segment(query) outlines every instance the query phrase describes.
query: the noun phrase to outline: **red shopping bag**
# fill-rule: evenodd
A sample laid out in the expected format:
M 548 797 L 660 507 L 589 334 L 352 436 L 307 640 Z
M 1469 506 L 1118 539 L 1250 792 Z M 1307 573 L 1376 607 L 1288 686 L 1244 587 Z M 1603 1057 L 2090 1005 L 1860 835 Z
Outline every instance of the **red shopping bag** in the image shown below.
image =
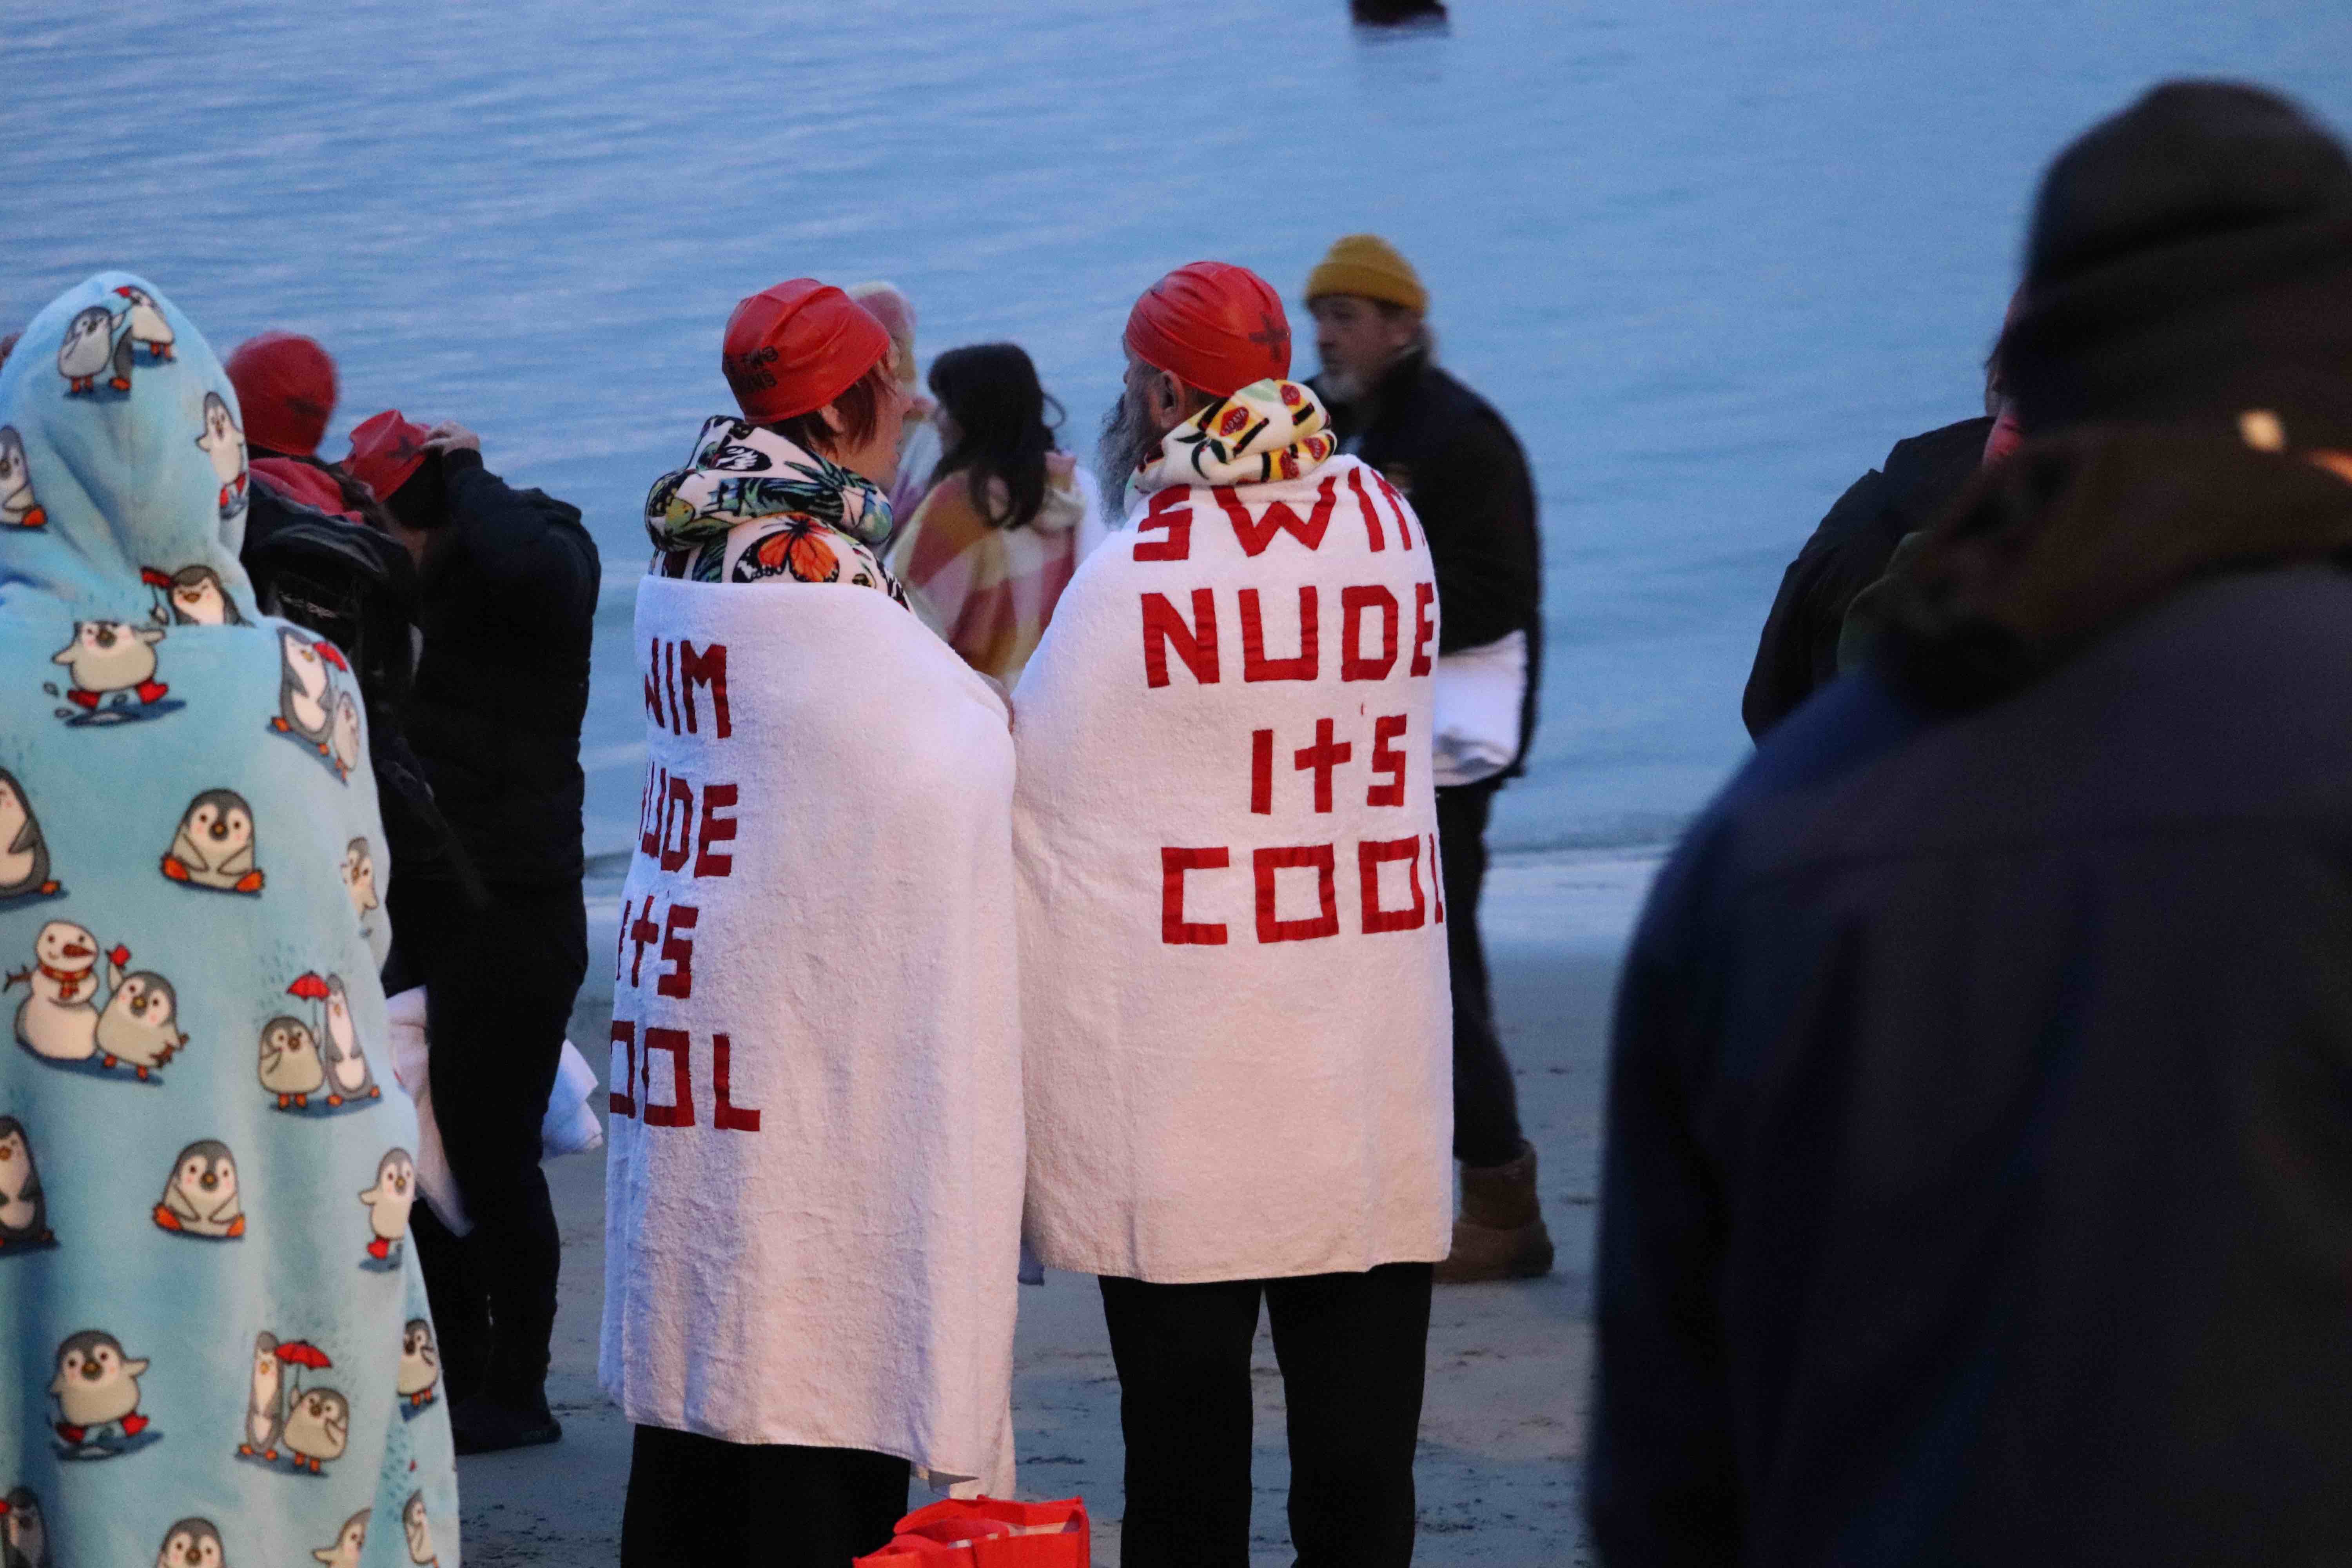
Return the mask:
M 856 1559 L 853 1568 L 1090 1568 L 1090 1530 L 1083 1501 L 1076 1498 L 1052 1502 L 1028 1503 L 985 1498 L 941 1500 L 899 1520 L 893 1541 L 879 1552 Z

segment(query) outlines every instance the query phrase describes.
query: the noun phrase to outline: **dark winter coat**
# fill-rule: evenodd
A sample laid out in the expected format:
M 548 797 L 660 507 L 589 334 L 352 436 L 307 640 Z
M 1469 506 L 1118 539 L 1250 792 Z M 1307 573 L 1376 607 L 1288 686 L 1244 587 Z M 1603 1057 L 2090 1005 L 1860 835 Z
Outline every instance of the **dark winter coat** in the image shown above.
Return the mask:
M 1500 777 L 1518 774 L 1532 740 L 1541 668 L 1541 556 L 1535 489 L 1523 450 L 1498 412 L 1417 349 L 1393 365 L 1361 405 L 1338 404 L 1317 380 L 1310 381 L 1329 409 L 1343 447 L 1383 473 L 1409 499 L 1430 542 L 1440 605 L 1440 652 L 1444 653 L 1492 644 L 1517 630 L 1528 639 L 1528 684 L 1523 702 L 1519 757 Z
M 1994 420 L 1980 416 L 1898 442 L 1879 468 L 1854 482 L 1827 513 L 1788 569 L 1766 622 L 1742 704 L 1742 717 L 1752 737 L 1759 739 L 1819 689 L 1837 678 L 1839 636 L 1854 598 L 1882 578 L 1902 537 L 1930 523 L 1958 494 L 1978 468 Z
M 1843 679 L 1779 730 L 1693 830 L 1659 881 L 1626 968 L 1616 1025 L 1597 1277 L 1600 1352 L 1586 1489 L 1594 1539 L 1610 1564 L 2275 1563 L 2336 1561 L 2352 1536 L 2352 488 L 2294 460 L 2163 436 L 2022 450 L 1905 565 L 1883 668 Z
M 592 624 L 600 584 L 600 557 L 577 509 L 535 489 L 517 490 L 484 468 L 477 453 L 460 448 L 436 457 L 448 521 L 428 547 L 420 580 L 417 622 L 423 636 L 407 730 L 444 810 L 485 881 L 520 889 L 577 883 L 582 872 L 583 778 L 579 761 L 580 735 L 587 700 Z

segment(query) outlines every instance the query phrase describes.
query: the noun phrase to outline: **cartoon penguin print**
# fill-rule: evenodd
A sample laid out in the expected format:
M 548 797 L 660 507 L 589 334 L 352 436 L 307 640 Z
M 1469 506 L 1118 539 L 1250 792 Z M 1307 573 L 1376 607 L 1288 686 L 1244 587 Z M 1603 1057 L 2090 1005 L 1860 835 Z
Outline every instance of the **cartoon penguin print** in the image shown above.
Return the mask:
M 171 574 L 151 568 L 142 570 L 142 580 L 162 592 L 172 625 L 240 626 L 247 624 L 214 567 L 199 563 L 184 567 Z
M 44 925 L 37 935 L 34 967 L 7 975 L 0 992 L 24 983 L 30 992 L 17 1010 L 15 1026 L 17 1041 L 35 1055 L 50 1061 L 70 1063 L 88 1061 L 97 1054 L 99 950 L 96 937 L 85 928 L 69 921 L 53 921 Z M 130 952 L 120 946 L 108 953 L 110 984 L 119 984 Z
M 346 1100 L 381 1098 L 381 1089 L 375 1085 L 352 1018 L 346 984 L 339 974 L 326 976 L 324 1056 L 329 1075 L 328 1094 L 330 1106 L 339 1106 Z
M 108 375 L 108 385 L 116 392 L 128 392 L 131 385 L 132 347 L 127 334 L 118 342 L 113 331 L 119 318 L 101 304 L 82 309 L 68 322 L 58 355 L 58 371 L 68 383 L 68 395 L 93 394 L 100 375 Z
M 311 1475 L 324 1475 L 323 1465 L 338 1459 L 344 1451 L 349 1436 L 350 1412 L 347 1398 L 332 1387 L 315 1387 L 296 1392 L 289 1405 L 282 1439 L 298 1469 L 307 1469 Z
M 226 1568 L 223 1545 L 216 1527 L 207 1519 L 190 1517 L 176 1521 L 167 1529 L 154 1568 Z
M 193 799 L 162 862 L 162 872 L 169 880 L 215 890 L 250 895 L 261 892 L 266 876 L 255 864 L 255 828 L 251 809 L 244 797 L 230 789 L 215 789 L 204 792 Z
M 226 522 L 242 513 L 247 507 L 248 479 L 247 441 L 220 394 L 207 391 L 203 406 L 203 431 L 195 439 L 195 445 L 206 451 L 220 484 L 218 494 L 218 520 Z
M 106 1458 L 150 1429 L 151 1419 L 139 1412 L 139 1377 L 151 1367 L 148 1360 L 130 1357 L 115 1336 L 100 1330 L 84 1330 L 61 1342 L 56 1358 L 56 1374 L 47 1390 L 57 1400 L 58 1417 L 54 1428 L 66 1446 L 66 1458 Z
M 110 1068 L 121 1064 L 131 1068 L 142 1081 L 185 1046 L 189 1037 L 176 1026 L 176 991 L 170 981 L 150 970 L 126 974 L 115 987 L 99 1020 L 96 1041 L 102 1067 Z
M 355 913 L 364 921 L 364 916 L 381 907 L 375 886 L 375 872 L 372 850 L 366 838 L 359 836 L 349 842 L 341 867 L 341 877 Z M 0 816 L 0 823 L 5 823 L 5 816 Z
M 20 434 L 13 426 L 0 425 L 0 527 L 38 528 L 46 525 L 47 516 L 35 496 Z
M 402 1521 L 410 1562 L 418 1568 L 427 1568 L 436 1563 L 426 1510 L 421 1490 L 412 1493 L 403 1505 Z
M 422 1318 L 409 1320 L 404 1327 L 395 1384 L 396 1392 L 405 1402 L 408 1415 L 420 1411 L 433 1403 L 440 1373 L 436 1346 L 429 1321 Z
M 34 1249 L 55 1241 L 47 1224 L 45 1198 L 28 1134 L 15 1116 L 0 1116 L 0 1256 Z
M 134 286 L 118 286 L 112 292 L 128 301 L 126 340 L 133 345 L 148 348 L 151 363 L 165 363 L 176 358 L 173 349 L 175 334 L 151 296 Z
M 72 684 L 63 694 L 66 700 L 88 713 L 96 713 L 103 700 L 125 692 L 135 694 L 142 707 L 155 704 L 168 693 L 169 686 L 156 679 L 159 660 L 155 647 L 165 637 L 162 627 L 135 626 L 122 621 L 78 621 L 73 639 L 50 660 L 67 668 Z
M 345 1521 L 331 1545 L 314 1550 L 310 1554 L 325 1568 L 358 1568 L 364 1547 L 371 1510 L 362 1509 Z
M 280 714 L 270 721 L 272 729 L 313 745 L 322 756 L 330 753 L 332 721 L 331 676 L 318 642 L 290 627 L 280 629 L 281 658 Z
M 352 693 L 347 690 L 340 693 L 337 699 L 331 742 L 332 758 L 339 776 L 347 777 L 359 763 L 361 752 L 361 725 L 359 706 Z
M 327 1077 L 311 1029 L 296 1017 L 282 1015 L 272 1018 L 264 1026 L 259 1039 L 258 1077 L 262 1088 L 276 1095 L 278 1110 L 307 1108 L 309 1096 L 322 1089 Z
M 369 1207 L 372 1238 L 366 1246 L 367 1256 L 376 1265 L 387 1267 L 396 1260 L 394 1249 L 404 1241 L 414 1198 L 415 1170 L 408 1152 L 396 1147 L 387 1151 L 380 1162 L 374 1186 L 358 1194 L 361 1202 Z
M 158 1227 L 178 1234 L 215 1240 L 241 1237 L 246 1230 L 235 1157 L 226 1143 L 208 1138 L 188 1144 L 177 1156 L 152 1216 Z
M 256 1336 L 248 1398 L 239 1434 L 238 1455 L 275 1463 L 285 1418 L 284 1367 L 276 1353 L 278 1342 L 275 1335 L 264 1330 Z
M 0 769 L 0 906 L 12 900 L 55 896 L 62 889 L 52 873 L 48 847 L 21 783 L 5 769 Z
M 37 1495 L 29 1489 L 17 1486 L 0 1498 L 0 1568 L 51 1568 L 44 1514 Z

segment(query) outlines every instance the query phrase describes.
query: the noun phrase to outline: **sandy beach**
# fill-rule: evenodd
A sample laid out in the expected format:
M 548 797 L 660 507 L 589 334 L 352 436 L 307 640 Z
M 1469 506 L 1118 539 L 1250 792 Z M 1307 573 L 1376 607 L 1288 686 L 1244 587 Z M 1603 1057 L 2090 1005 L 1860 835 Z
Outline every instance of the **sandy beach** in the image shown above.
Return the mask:
M 1568 1564 L 1587 1561 L 1580 1521 L 1580 1462 L 1591 1345 L 1590 1286 L 1608 1011 L 1624 935 L 1658 861 L 1654 851 L 1499 856 L 1489 879 L 1485 913 L 1497 1011 L 1517 1072 L 1524 1125 L 1539 1152 L 1542 1200 L 1559 1254 L 1556 1272 L 1538 1282 L 1440 1289 L 1433 1312 L 1418 1471 L 1421 1564 Z M 596 1385 L 596 1338 L 603 1279 L 603 1172 L 599 1154 L 549 1165 L 566 1253 L 549 1395 L 566 1428 L 560 1446 L 460 1460 L 465 1559 L 483 1568 L 609 1561 L 615 1552 L 629 1459 L 629 1427 Z M 1085 1497 L 1096 1523 L 1095 1562 L 1116 1568 L 1121 1459 L 1117 1384 L 1093 1279 L 1053 1271 L 1044 1286 L 1023 1291 L 1013 1402 L 1024 1498 Z M 1254 1564 L 1288 1563 L 1281 1383 L 1263 1328 L 1258 1345 Z M 594 973 L 572 1019 L 572 1037 L 601 1067 L 610 1002 L 609 983 Z M 591 935 L 617 917 L 617 886 L 590 887 Z

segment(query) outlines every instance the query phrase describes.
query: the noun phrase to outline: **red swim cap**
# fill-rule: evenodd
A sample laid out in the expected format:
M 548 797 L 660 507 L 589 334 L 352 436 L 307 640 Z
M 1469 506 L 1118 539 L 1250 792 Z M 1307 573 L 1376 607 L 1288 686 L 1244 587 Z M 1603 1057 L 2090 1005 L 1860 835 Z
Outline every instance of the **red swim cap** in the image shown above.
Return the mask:
M 352 432 L 352 450 L 343 466 L 346 470 L 367 485 L 379 500 L 388 501 L 426 458 L 425 444 L 430 433 L 426 426 L 405 420 L 399 410 L 386 410 L 361 423 Z
M 837 288 L 800 278 L 781 283 L 739 301 L 727 325 L 722 348 L 722 369 L 745 418 L 765 425 L 805 414 L 830 403 L 891 353 L 892 342 L 882 323 Z
M 1129 318 L 1124 342 L 1143 361 L 1203 391 L 1225 396 L 1254 382 L 1289 375 L 1292 337 L 1280 297 L 1264 279 L 1244 268 L 1214 261 L 1197 261 L 1168 273 L 1138 300 Z
M 224 367 L 238 395 L 245 434 L 250 443 L 281 453 L 303 457 L 315 456 L 339 396 L 335 363 L 320 344 L 306 336 L 271 330 L 239 344 Z

